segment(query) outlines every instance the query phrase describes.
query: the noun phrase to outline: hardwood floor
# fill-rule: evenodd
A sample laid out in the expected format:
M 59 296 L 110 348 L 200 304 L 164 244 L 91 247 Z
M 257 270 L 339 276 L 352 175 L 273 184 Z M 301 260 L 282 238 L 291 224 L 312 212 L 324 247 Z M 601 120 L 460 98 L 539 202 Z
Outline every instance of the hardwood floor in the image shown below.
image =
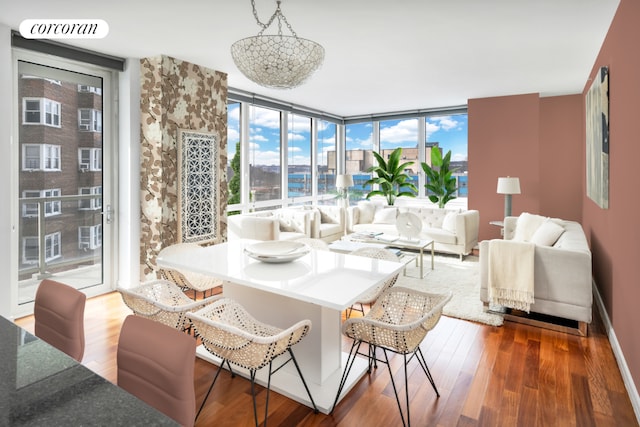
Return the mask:
M 411 423 L 418 426 L 638 426 L 634 413 L 601 321 L 596 312 L 586 338 L 509 322 L 501 327 L 492 327 L 446 317 L 427 336 L 421 347 L 441 395 L 439 399 L 414 360 L 409 365 L 409 388 L 411 396 Z M 270 395 L 268 425 L 273 426 L 395 426 L 401 423 L 386 367 L 381 365 L 372 374 L 363 378 L 336 408 L 331 415 L 314 414 L 312 410 L 276 393 Z M 130 313 L 116 292 L 88 300 L 85 312 L 86 346 L 83 364 L 112 382 L 116 381 L 115 354 L 120 327 L 124 317 Z M 231 378 L 225 371 L 219 378 L 195 426 L 253 426 L 253 413 L 249 382 L 241 377 Z M 203 399 L 217 368 L 197 358 L 195 370 L 195 387 L 198 406 Z M 263 419 L 265 390 L 259 386 L 258 408 Z M 33 331 L 32 316 L 15 321 L 28 330 Z M 400 357 L 393 357 L 391 367 L 399 373 L 402 368 Z

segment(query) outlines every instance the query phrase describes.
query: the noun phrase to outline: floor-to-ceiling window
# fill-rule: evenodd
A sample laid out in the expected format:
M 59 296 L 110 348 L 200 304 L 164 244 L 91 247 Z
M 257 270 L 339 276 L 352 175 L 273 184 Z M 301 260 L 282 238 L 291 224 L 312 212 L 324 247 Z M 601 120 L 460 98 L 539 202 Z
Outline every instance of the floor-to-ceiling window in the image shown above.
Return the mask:
M 288 167 L 287 181 L 288 185 L 287 197 L 295 202 L 296 198 L 308 197 L 312 195 L 312 171 L 311 128 L 311 118 L 300 115 L 288 113 L 287 151 Z
M 241 103 L 230 101 L 227 106 L 227 176 L 229 193 L 228 206 L 230 207 L 229 214 L 238 213 L 235 209 L 235 205 L 239 205 L 242 201 L 242 177 L 241 140 L 241 134 L 240 119 Z
M 433 113 L 388 119 L 365 121 L 345 119 L 327 120 L 322 116 L 300 110 L 291 110 L 284 103 L 280 109 L 277 102 L 261 103 L 255 99 L 241 96 L 239 101 L 231 97 L 228 106 L 228 141 L 229 213 L 267 209 L 294 204 L 332 204 L 337 194 L 334 181 L 339 172 L 353 175 L 354 185 L 348 190 L 351 205 L 364 198 L 372 188 L 364 183 L 372 177 L 368 169 L 376 163 L 372 152 L 381 153 L 386 159 L 396 147 L 403 147 L 403 161 L 414 163 L 405 169 L 417 189 L 417 197 L 425 197 L 425 177 L 420 164 L 424 161 L 430 162 L 429 156 L 432 146 L 442 150 L 452 149 L 452 161 L 459 188 L 457 196 L 466 200 L 468 194 L 467 161 L 467 112 L 459 112 L 444 115 Z M 339 137 L 344 133 L 344 146 Z
M 426 140 L 425 161 L 430 164 L 430 157 L 431 149 L 439 149 L 444 155 L 451 150 L 451 168 L 455 170 L 453 174 L 456 177 L 458 190 L 456 196 L 461 199 L 468 199 L 468 154 L 468 117 L 466 113 L 461 114 L 441 115 L 428 116 L 425 118 L 426 130 Z
M 111 184 L 114 147 L 111 116 L 112 108 L 113 72 L 84 64 L 16 49 L 17 125 L 17 141 L 14 172 L 16 183 L 18 218 L 16 238 L 18 298 L 16 312 L 27 311 L 33 302 L 38 284 L 43 278 L 52 278 L 93 294 L 111 289 L 114 254 L 113 204 L 115 187 Z
M 319 201 L 326 200 L 326 196 L 331 195 L 335 195 L 335 158 L 337 143 L 337 125 L 334 123 L 317 119 L 317 160 L 316 164 L 317 184 L 317 192 Z M 333 169 L 330 168 L 330 159 L 333 155 Z
M 380 154 L 386 161 L 395 149 L 402 148 L 401 163 L 412 162 L 405 171 L 409 176 L 413 184 L 418 188 L 419 184 L 418 174 L 421 170 L 420 163 L 418 143 L 418 118 L 401 119 L 380 121 L 379 128 Z
M 363 122 L 365 123 L 346 124 L 346 131 L 345 173 L 353 175 L 354 186 L 349 191 L 349 198 L 351 202 L 364 198 L 368 192 L 372 189 L 369 185 L 365 185 L 365 182 L 370 179 L 372 175 L 368 170 L 375 162 L 372 152 L 379 149 L 374 142 L 374 127 L 372 122 Z
M 250 203 L 256 203 L 258 209 L 271 207 L 281 204 L 282 193 L 281 124 L 281 111 L 251 105 L 249 109 L 249 144 L 248 148 L 250 171 Z

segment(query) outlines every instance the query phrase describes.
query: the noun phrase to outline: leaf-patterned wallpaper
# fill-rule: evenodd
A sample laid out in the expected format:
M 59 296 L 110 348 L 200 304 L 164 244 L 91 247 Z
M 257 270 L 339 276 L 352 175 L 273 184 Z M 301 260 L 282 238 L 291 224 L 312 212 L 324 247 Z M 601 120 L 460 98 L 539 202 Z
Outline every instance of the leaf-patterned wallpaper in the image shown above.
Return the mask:
M 226 174 L 227 154 L 227 74 L 164 55 L 141 59 L 141 239 L 140 246 L 141 280 L 148 280 L 156 277 L 156 257 L 161 249 L 179 241 L 178 208 L 178 129 L 185 129 L 213 133 L 219 143 L 219 165 L 218 200 L 218 235 L 214 243 L 226 240 L 226 208 L 228 195 Z

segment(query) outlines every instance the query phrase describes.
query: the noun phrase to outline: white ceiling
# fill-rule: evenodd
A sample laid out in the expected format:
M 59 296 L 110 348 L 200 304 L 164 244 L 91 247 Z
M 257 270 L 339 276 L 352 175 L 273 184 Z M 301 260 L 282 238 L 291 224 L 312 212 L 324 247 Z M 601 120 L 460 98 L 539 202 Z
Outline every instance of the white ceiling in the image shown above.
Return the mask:
M 318 42 L 325 47 L 325 64 L 306 84 L 291 90 L 276 90 L 263 88 L 247 80 L 233 64 L 229 46 L 238 39 L 257 34 L 259 30 L 251 10 L 250 0 L 113 0 L 94 2 L 71 0 L 0 0 L 0 21 L 17 30 L 22 20 L 33 18 L 104 19 L 109 25 L 108 37 L 97 40 L 73 40 L 66 43 L 121 57 L 139 58 L 164 54 L 228 73 L 228 86 L 264 96 L 342 116 L 351 116 L 465 105 L 468 99 L 538 92 L 543 96 L 581 93 L 620 0 L 282 0 L 282 11 L 298 35 Z M 266 22 L 275 9 L 275 0 L 255 0 L 261 21 Z

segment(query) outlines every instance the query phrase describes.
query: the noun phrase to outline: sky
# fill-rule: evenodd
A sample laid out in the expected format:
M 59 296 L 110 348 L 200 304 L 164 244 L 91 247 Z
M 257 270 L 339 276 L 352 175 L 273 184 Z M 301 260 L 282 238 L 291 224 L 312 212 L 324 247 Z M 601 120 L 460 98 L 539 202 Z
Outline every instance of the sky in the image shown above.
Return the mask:
M 278 111 L 257 107 L 251 107 L 250 116 L 250 137 L 251 163 L 258 165 L 276 165 L 280 163 L 280 123 Z M 466 114 L 427 117 L 426 127 L 427 141 L 439 143 L 445 153 L 452 150 L 452 160 L 467 160 L 467 131 L 468 123 Z M 290 165 L 311 165 L 310 152 L 311 147 L 310 128 L 311 122 L 308 117 L 290 115 L 288 136 L 289 146 L 288 161 Z M 380 148 L 415 147 L 417 142 L 417 119 L 408 119 L 380 121 Z M 346 125 L 346 141 L 347 149 L 372 149 L 372 122 Z M 239 141 L 239 111 L 238 104 L 230 104 L 228 114 L 228 152 L 230 161 L 235 151 L 235 142 Z M 318 143 L 320 150 L 334 150 L 336 125 L 328 122 L 320 122 Z M 319 155 L 318 164 L 326 164 L 326 156 Z

